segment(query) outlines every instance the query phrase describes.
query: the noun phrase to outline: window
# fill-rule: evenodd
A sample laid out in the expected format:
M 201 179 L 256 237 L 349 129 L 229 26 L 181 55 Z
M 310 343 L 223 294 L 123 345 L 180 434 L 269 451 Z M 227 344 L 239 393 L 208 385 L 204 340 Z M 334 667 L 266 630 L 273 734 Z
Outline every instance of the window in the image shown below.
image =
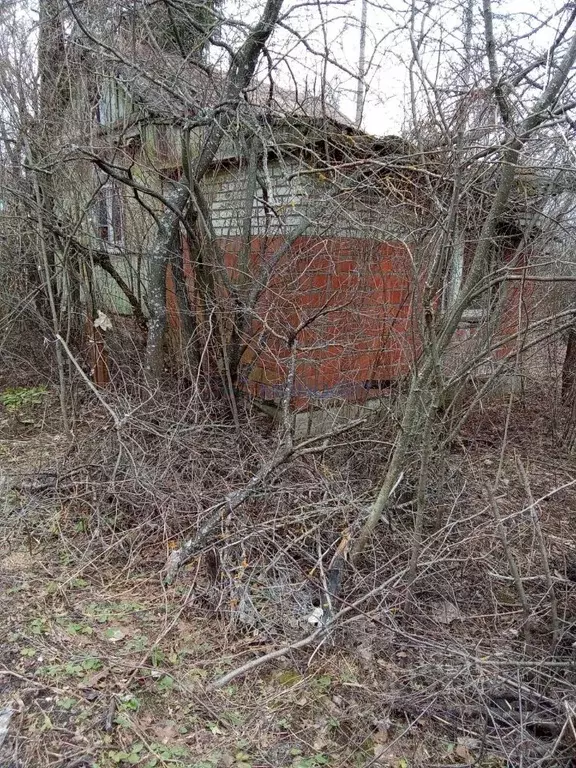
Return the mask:
M 116 103 L 115 94 L 110 83 L 106 83 L 102 86 L 96 106 L 96 120 L 99 125 L 103 126 L 110 125 L 116 118 Z
M 119 185 L 113 181 L 109 181 L 102 186 L 98 192 L 95 199 L 96 207 L 96 227 L 98 236 L 107 244 L 119 246 L 123 244 L 123 219 L 122 200 Z
M 99 84 L 98 99 L 95 106 L 95 115 L 97 123 L 102 126 L 108 126 L 113 124 L 125 116 L 126 108 L 126 94 L 116 79 L 108 79 Z
M 155 132 L 155 139 L 157 159 L 160 165 L 168 165 L 175 155 L 174 148 L 171 142 L 171 135 L 168 126 L 164 125 L 158 125 L 153 128 Z
M 96 120 L 99 125 L 104 125 L 108 124 L 109 120 L 107 118 L 107 111 L 105 102 L 101 98 L 97 103 L 95 108 L 96 114 Z

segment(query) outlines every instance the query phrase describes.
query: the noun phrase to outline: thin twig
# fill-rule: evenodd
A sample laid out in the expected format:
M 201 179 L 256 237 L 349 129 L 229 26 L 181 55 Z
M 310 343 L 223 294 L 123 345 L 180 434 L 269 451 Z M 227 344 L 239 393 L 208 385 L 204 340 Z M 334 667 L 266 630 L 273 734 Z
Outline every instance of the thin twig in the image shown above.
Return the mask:
M 506 533 L 500 515 L 496 500 L 492 489 L 489 483 L 485 483 L 487 493 L 491 510 L 496 524 L 496 528 L 505 552 L 521 605 L 525 620 L 523 630 L 526 642 L 529 642 L 529 621 L 531 617 L 531 612 L 528 603 L 520 574 L 515 560 L 508 543 Z
M 249 672 L 267 662 L 286 655 L 291 651 L 307 646 L 326 632 L 327 627 L 321 626 L 305 638 L 256 658 L 227 673 L 212 683 L 210 687 L 216 689 L 222 688 L 236 678 Z M 379 593 L 404 577 L 407 569 L 402 569 L 377 587 L 361 596 L 358 600 L 342 609 L 334 616 L 330 626 L 343 617 L 354 610 L 360 605 L 371 597 Z
M 517 453 L 515 456 L 519 475 L 524 487 L 529 502 L 531 517 L 543 564 L 544 575 L 550 598 L 550 611 L 553 643 L 556 643 L 560 634 L 560 629 L 558 616 L 557 599 L 549 565 L 548 554 L 545 540 L 539 520 L 537 503 L 534 500 L 529 481 L 526 471 Z
M 334 429 L 327 433 L 311 437 L 294 446 L 291 441 L 284 449 L 269 461 L 265 463 L 244 487 L 230 493 L 220 502 L 211 508 L 211 513 L 196 534 L 194 538 L 187 541 L 178 549 L 173 551 L 170 555 L 165 568 L 167 584 L 172 583 L 179 570 L 197 554 L 205 545 L 210 536 L 220 523 L 222 519 L 226 520 L 236 509 L 246 502 L 261 485 L 281 466 L 291 460 L 308 454 L 325 450 L 324 442 L 329 438 L 337 436 L 349 431 L 365 422 L 367 417 L 353 421 Z
M 56 339 L 61 344 L 70 360 L 80 375 L 83 380 L 105 409 L 111 416 L 114 422 L 114 425 L 117 430 L 123 426 L 123 422 L 104 399 L 96 387 L 90 380 L 79 364 L 75 356 L 73 355 L 66 342 L 60 334 L 56 334 Z

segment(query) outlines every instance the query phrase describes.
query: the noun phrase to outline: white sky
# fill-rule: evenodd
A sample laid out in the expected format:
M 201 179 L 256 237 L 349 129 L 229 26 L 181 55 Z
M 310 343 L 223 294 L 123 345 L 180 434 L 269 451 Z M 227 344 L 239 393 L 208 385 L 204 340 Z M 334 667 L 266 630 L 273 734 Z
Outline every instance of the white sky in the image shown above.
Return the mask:
M 281 55 L 286 56 L 278 69 L 278 81 L 288 87 L 292 78 L 296 79 L 300 91 L 306 87 L 318 94 L 324 66 L 326 66 L 326 80 L 336 92 L 339 107 L 350 119 L 354 119 L 356 80 L 352 75 L 358 71 L 361 5 L 362 0 L 312 1 L 291 0 L 285 3 L 285 13 L 290 10 L 286 23 L 298 31 L 319 55 L 315 56 L 285 30 L 277 33 L 271 46 L 275 61 Z M 409 68 L 412 57 L 410 41 L 410 22 L 411 0 L 368 0 L 368 15 L 366 41 L 367 90 L 362 127 L 369 132 L 379 135 L 399 132 L 409 116 Z M 423 34 L 425 42 L 422 54 L 428 76 L 434 81 L 451 71 L 452 80 L 458 76 L 461 65 L 464 0 L 414 0 L 418 21 L 415 35 Z M 561 6 L 560 0 L 492 0 L 497 38 L 519 47 L 514 60 L 519 62 L 524 54 L 545 49 L 567 18 L 565 14 L 551 19 L 539 30 L 540 24 Z M 234 19 L 252 22 L 264 6 L 263 0 L 255 0 L 250 8 L 246 8 L 246 0 L 229 0 L 225 6 L 227 14 Z M 474 0 L 474 43 L 479 51 L 483 51 L 481 4 L 479 0 Z M 330 63 L 325 65 L 320 56 L 325 50 L 340 66 Z M 526 34 L 538 29 L 534 36 L 513 43 L 513 38 Z
M 409 118 L 409 68 L 412 57 L 410 42 L 410 10 L 413 1 L 418 21 L 416 33 L 425 35 L 425 46 L 422 54 L 428 76 L 433 80 L 449 73 L 454 81 L 458 74 L 462 49 L 463 6 L 469 0 L 369 0 L 366 38 L 367 90 L 362 128 L 373 134 L 399 133 Z M 301 94 L 305 89 L 318 94 L 323 75 L 334 93 L 340 110 L 354 120 L 360 33 L 361 0 L 285 0 L 282 14 L 287 26 L 297 31 L 317 54 L 313 54 L 285 28 L 277 31 L 270 45 L 272 58 L 277 69 L 273 75 L 281 85 L 291 87 L 295 79 Z M 513 61 L 519 61 L 524 54 L 545 49 L 566 19 L 566 14 L 550 18 L 554 11 L 561 7 L 562 0 L 493 0 L 497 38 L 510 42 L 513 38 L 538 28 L 535 35 L 516 42 L 519 50 Z M 224 14 L 239 25 L 251 24 L 260 16 L 265 0 L 225 0 Z M 473 0 L 475 24 L 474 43 L 479 51 L 483 51 L 481 0 Z M 29 0 L 21 0 L 23 27 L 28 27 L 30 20 Z M 235 35 L 234 26 L 229 26 L 225 36 Z M 325 63 L 323 55 L 326 51 L 333 63 Z M 422 109 L 426 104 L 422 97 L 418 104 Z M 267 64 L 264 60 L 261 75 L 265 74 Z M 547 23 L 540 29 L 540 22 L 546 19 Z

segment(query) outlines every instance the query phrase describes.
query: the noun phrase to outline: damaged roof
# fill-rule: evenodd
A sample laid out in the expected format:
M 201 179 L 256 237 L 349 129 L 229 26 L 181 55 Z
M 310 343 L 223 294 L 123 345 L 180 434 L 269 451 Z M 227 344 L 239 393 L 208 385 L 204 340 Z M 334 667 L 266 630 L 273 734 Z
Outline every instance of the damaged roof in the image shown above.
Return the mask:
M 200 116 L 203 110 L 212 110 L 224 105 L 224 94 L 226 82 L 226 73 L 214 67 L 205 66 L 192 59 L 185 59 L 175 54 L 157 50 L 146 44 L 138 44 L 122 55 L 120 60 L 103 73 L 100 61 L 100 74 L 113 77 L 120 82 L 130 96 L 134 105 L 141 113 L 140 118 L 147 116 L 153 119 L 176 121 Z M 354 125 L 337 107 L 307 90 L 289 89 L 280 87 L 270 81 L 261 80 L 244 92 L 244 104 L 259 113 L 274 119 L 288 116 L 315 121 L 327 120 L 352 130 Z

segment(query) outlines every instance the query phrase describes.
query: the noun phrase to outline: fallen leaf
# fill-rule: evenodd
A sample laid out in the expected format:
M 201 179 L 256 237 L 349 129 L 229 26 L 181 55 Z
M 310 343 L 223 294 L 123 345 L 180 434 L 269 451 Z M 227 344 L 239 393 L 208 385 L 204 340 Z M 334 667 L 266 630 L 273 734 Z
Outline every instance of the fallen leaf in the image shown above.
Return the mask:
M 95 673 L 89 677 L 80 682 L 79 686 L 82 688 L 94 688 L 100 684 L 108 675 L 110 671 L 108 668 L 104 668 L 104 669 Z
M 358 647 L 357 651 L 358 655 L 364 660 L 369 662 L 373 662 L 373 656 L 372 647 L 365 645 Z
M 389 751 L 387 745 L 383 744 L 374 743 L 373 750 L 374 758 L 378 759 L 378 758 L 382 757 Z
M 461 758 L 465 762 L 471 762 L 473 758 L 472 754 L 466 746 L 462 744 L 460 744 L 455 747 L 454 754 Z
M 174 740 L 178 735 L 178 731 L 176 725 L 173 723 L 167 723 L 169 724 L 155 726 L 153 730 L 158 741 L 163 744 L 167 744 Z
M 317 752 L 322 752 L 327 745 L 328 741 L 324 735 L 319 735 L 313 742 L 313 749 Z
M 374 735 L 373 740 L 375 744 L 383 744 L 387 743 L 388 739 L 388 730 L 385 728 L 380 728 Z
M 447 600 L 444 600 L 433 606 L 432 614 L 432 618 L 438 623 L 446 625 L 449 625 L 453 622 L 462 618 L 460 611 L 457 606 Z
M 88 701 L 94 701 L 99 698 L 99 693 L 95 690 L 91 688 L 82 688 L 84 698 Z
M 460 736 L 457 739 L 457 744 L 468 748 L 469 749 L 475 749 L 480 747 L 481 743 L 480 739 L 472 737 Z

